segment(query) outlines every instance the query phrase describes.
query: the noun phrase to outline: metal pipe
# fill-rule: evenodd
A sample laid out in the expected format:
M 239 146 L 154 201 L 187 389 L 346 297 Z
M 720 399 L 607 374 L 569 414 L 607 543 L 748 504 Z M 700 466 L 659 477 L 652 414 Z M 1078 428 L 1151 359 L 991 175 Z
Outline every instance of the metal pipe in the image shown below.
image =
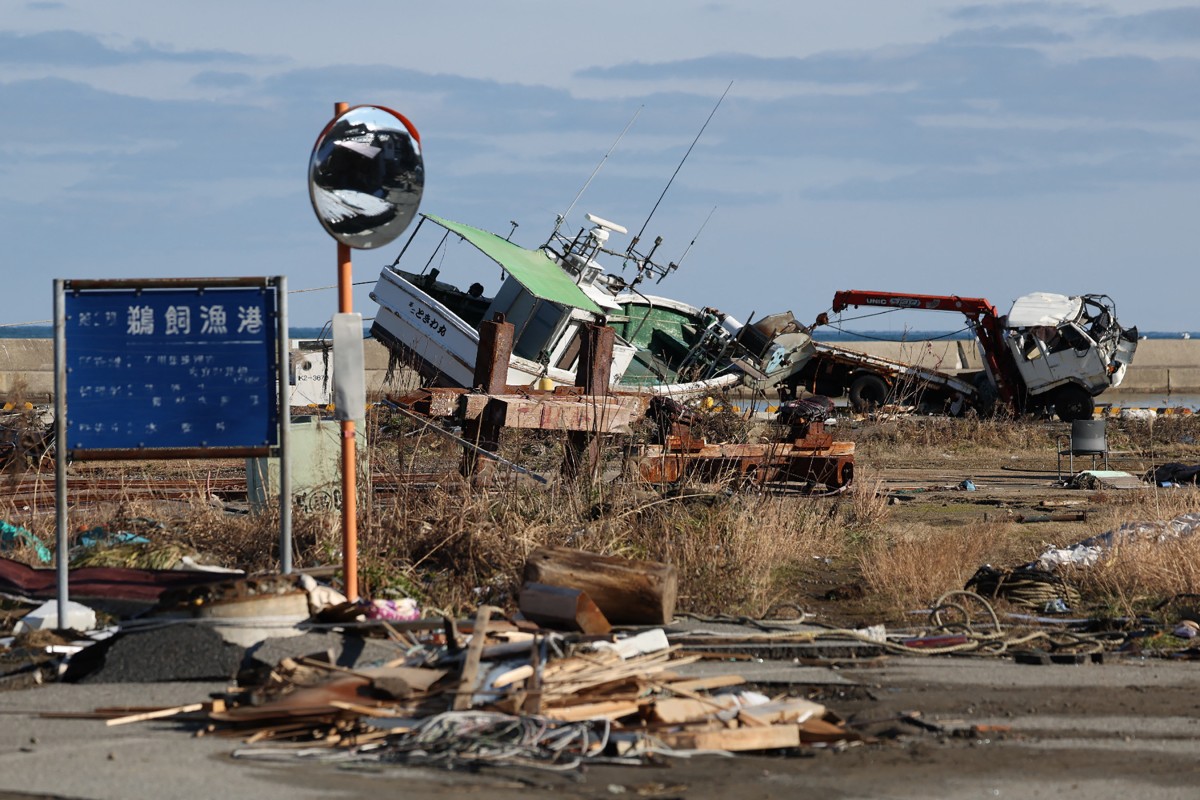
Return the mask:
M 342 480 L 343 564 L 346 597 L 351 601 L 358 600 L 357 549 L 356 437 L 355 422 L 349 418 L 341 421 Z M 349 246 L 339 241 L 337 245 L 339 313 L 352 313 L 352 264 Z M 349 109 L 348 103 L 337 102 L 334 109 L 335 120 Z
M 287 324 L 287 276 L 276 276 L 277 307 L 277 349 L 279 394 L 278 403 L 279 426 L 278 437 L 278 454 L 280 461 L 279 505 L 280 515 L 280 561 L 282 574 L 290 574 L 293 570 L 292 529 L 292 500 L 289 437 L 290 431 L 289 337 Z
M 58 628 L 63 629 L 66 625 L 69 588 L 68 543 L 68 515 L 66 465 L 68 449 L 66 423 L 66 357 L 64 280 L 57 278 L 54 282 L 54 339 L 55 475 L 56 523 L 56 577 Z
M 355 422 L 351 419 L 343 419 L 341 424 L 343 557 L 345 592 L 348 599 L 353 601 L 358 599 L 357 552 L 356 438 Z M 352 313 L 351 272 L 350 246 L 338 242 L 339 277 L 339 313 Z

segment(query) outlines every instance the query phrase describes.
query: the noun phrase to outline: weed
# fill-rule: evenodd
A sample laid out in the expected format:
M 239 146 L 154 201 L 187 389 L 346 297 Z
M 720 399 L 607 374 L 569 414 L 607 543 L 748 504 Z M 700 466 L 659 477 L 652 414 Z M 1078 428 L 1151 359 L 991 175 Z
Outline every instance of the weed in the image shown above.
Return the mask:
M 879 595 L 896 611 L 925 606 L 947 591 L 961 589 L 981 565 L 990 561 L 1003 546 L 1007 526 L 993 523 L 976 524 L 968 528 L 948 529 L 920 523 L 889 527 L 886 535 L 874 537 L 865 543 L 858 555 L 858 566 L 868 590 Z
M 459 613 L 487 603 L 514 606 L 526 557 L 538 546 L 564 546 L 674 564 L 680 575 L 681 611 L 759 615 L 778 604 L 803 604 L 801 581 L 818 564 L 852 565 L 858 573 L 841 576 L 866 588 L 864 602 L 895 618 L 963 584 L 984 563 L 1016 563 L 1036 557 L 1040 545 L 1031 529 L 1007 521 L 978 523 L 978 505 L 931 505 L 926 515 L 916 505 L 889 507 L 880 474 L 895 465 L 942 463 L 955 471 L 990 460 L 1008 464 L 1013 453 L 1028 454 L 1052 466 L 1062 424 L 1023 419 L 908 417 L 836 430 L 858 443 L 859 478 L 849 491 L 832 498 L 801 497 L 686 483 L 662 494 L 621 470 L 628 447 L 647 431 L 610 439 L 603 455 L 604 481 L 533 486 L 498 468 L 498 484 L 484 491 L 457 480 L 431 488 L 403 480 L 423 473 L 457 471 L 462 452 L 454 442 L 401 416 L 380 411 L 367 418 L 371 471 L 395 480 L 396 492 L 372 494 L 363 483 L 358 506 L 359 587 L 364 596 L 413 595 L 425 607 Z M 161 526 L 146 534 L 156 549 L 174 548 L 220 565 L 260 572 L 278 569 L 278 511 L 270 506 L 262 515 L 231 514 L 209 502 L 205 482 L 209 473 L 244 474 L 239 463 L 146 462 L 111 465 L 73 464 L 73 478 L 120 476 L 130 481 L 163 478 L 191 481 L 196 487 L 189 500 L 166 500 L 143 489 L 113 489 L 103 499 L 76 503 L 70 515 L 72 529 L 130 530 L 136 519 L 155 519 Z M 1182 542 L 1120 548 L 1095 573 L 1080 577 L 1088 599 L 1125 613 L 1179 592 L 1197 591 L 1198 545 Z M 1087 529 L 1094 533 L 1137 519 L 1165 519 L 1200 510 L 1200 491 L 1149 489 L 1094 494 Z M 1115 421 L 1109 427 L 1111 446 L 1158 459 L 1190 460 L 1200 455 L 1200 423 L 1195 417 L 1155 421 Z M 340 514 L 293 513 L 294 565 L 340 565 L 343 552 Z M 560 432 L 504 432 L 502 456 L 553 475 L 563 450 Z M 37 497 L 0 506 L 0 518 L 32 530 L 44 543 L 54 542 L 54 515 L 37 511 L 54 489 L 43 481 Z M 759 433 L 739 417 L 718 415 L 706 421 L 712 431 L 752 442 Z

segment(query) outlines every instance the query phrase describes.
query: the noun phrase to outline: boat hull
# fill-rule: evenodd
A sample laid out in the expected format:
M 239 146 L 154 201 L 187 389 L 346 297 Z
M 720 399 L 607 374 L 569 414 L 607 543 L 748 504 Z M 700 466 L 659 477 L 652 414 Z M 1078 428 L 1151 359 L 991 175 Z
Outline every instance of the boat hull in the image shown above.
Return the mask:
M 394 271 L 385 267 L 370 297 L 380 306 L 371 330 L 373 335 L 432 385 L 448 387 L 471 388 L 479 345 L 479 332 L 442 303 Z M 535 386 L 542 377 L 548 377 L 554 385 L 575 385 L 575 372 L 543 365 L 537 362 L 514 355 L 510 359 L 507 383 L 514 386 Z M 636 350 L 622 342 L 613 346 L 612 383 L 617 387 Z

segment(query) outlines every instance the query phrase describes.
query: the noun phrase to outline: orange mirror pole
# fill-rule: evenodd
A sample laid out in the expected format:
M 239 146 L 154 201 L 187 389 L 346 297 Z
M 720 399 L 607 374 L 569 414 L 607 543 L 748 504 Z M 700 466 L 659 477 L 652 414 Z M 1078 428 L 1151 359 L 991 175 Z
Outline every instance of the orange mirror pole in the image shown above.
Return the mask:
M 356 454 L 356 431 L 354 419 L 343 419 L 341 423 L 342 449 L 342 491 L 343 555 L 344 590 L 348 600 L 358 600 Z M 352 313 L 352 263 L 349 245 L 339 242 L 337 246 L 338 274 L 338 313 Z M 350 108 L 346 102 L 335 103 L 334 118 L 339 117 Z

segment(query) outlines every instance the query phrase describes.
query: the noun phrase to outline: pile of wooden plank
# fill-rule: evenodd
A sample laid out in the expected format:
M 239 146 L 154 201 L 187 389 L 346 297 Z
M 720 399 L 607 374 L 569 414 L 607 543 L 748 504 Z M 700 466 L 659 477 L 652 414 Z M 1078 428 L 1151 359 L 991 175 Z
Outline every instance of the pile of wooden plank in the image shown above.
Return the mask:
M 503 714 L 515 722 L 537 720 L 541 730 L 572 723 L 600 725 L 606 735 L 584 736 L 571 758 L 637 757 L 672 751 L 765 751 L 861 740 L 822 705 L 797 697 L 767 697 L 750 690 L 737 673 L 688 679 L 677 670 L 701 659 L 669 644 L 661 629 L 622 638 L 553 633 L 494 616 L 494 609 L 483 607 L 475 618 L 419 638 L 392 627 L 398 646 L 410 641 L 408 652 L 379 667 L 341 668 L 315 657 L 285 658 L 263 685 L 231 691 L 212 704 L 183 706 L 176 710 L 145 711 L 124 721 L 164 717 L 179 711 L 205 721 L 201 734 L 234 736 L 259 747 L 270 742 L 288 742 L 283 747 L 343 747 L 377 757 L 393 748 L 401 752 L 431 717 L 445 715 Z
M 680 671 L 706 656 L 670 643 L 662 627 L 632 628 L 623 634 L 613 633 L 613 625 L 659 625 L 672 621 L 677 593 L 677 573 L 668 565 L 555 548 L 535 550 L 528 559 L 518 613 L 509 619 L 498 609 L 482 605 L 470 620 L 354 623 L 388 639 L 396 656 L 370 666 L 334 664 L 333 652 L 283 658 L 258 685 L 233 689 L 204 706 L 175 709 L 205 720 L 201 733 L 239 737 L 255 746 L 346 748 L 365 757 L 410 761 L 417 757 L 453 762 L 553 763 L 556 768 L 598 758 L 637 759 L 672 751 L 746 751 L 783 750 L 809 745 L 860 741 L 859 737 L 824 707 L 801 697 L 760 695 L 737 673 L 693 678 Z M 128 720 L 162 718 L 173 710 L 138 709 Z
M 235 737 L 260 749 L 336 747 L 377 760 L 391 754 L 429 753 L 431 736 L 438 739 L 442 757 L 465 762 L 505 760 L 494 749 L 480 748 L 471 731 L 479 731 L 479 715 L 486 715 L 488 733 L 477 737 L 493 742 L 497 724 L 519 733 L 521 753 L 543 753 L 556 760 L 638 759 L 673 751 L 759 751 L 797 748 L 805 745 L 855 742 L 861 739 L 823 706 L 799 697 L 767 697 L 751 690 L 738 674 L 689 679 L 678 670 L 702 658 L 671 645 L 660 628 L 626 636 L 563 634 L 500 616 L 497 610 L 484 606 L 469 620 L 446 622 L 439 630 L 384 623 L 381 627 L 396 644 L 397 658 L 378 666 L 346 668 L 331 664 L 324 654 L 283 659 L 261 686 L 235 688 L 208 702 L 167 709 L 104 709 L 111 725 L 181 715 L 201 722 L 198 734 Z M 563 730 L 584 732 L 563 747 Z M 557 751 L 540 739 L 554 734 Z

